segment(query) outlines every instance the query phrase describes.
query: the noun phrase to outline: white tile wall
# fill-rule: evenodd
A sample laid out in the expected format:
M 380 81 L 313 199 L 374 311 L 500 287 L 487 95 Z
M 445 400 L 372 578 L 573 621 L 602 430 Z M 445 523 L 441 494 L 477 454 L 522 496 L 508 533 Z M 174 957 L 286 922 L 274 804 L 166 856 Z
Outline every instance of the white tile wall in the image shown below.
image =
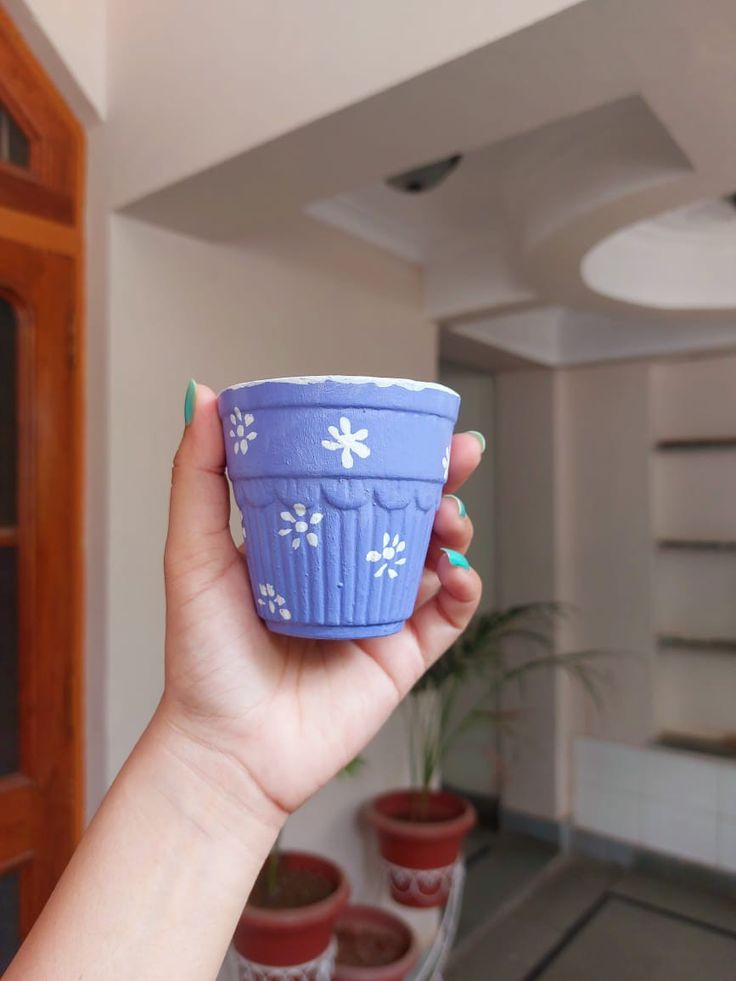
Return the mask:
M 591 784 L 608 789 L 615 789 L 637 794 L 641 792 L 644 776 L 645 754 L 640 749 L 621 744 L 589 739 L 577 739 L 575 747 L 575 772 L 580 783 Z
M 653 850 L 667 852 L 692 861 L 708 865 L 715 865 L 717 856 L 716 834 L 717 826 L 717 817 L 715 812 L 675 806 L 671 803 L 644 798 L 641 803 L 641 835 L 640 844 Z
M 736 871 L 736 764 L 660 748 L 639 748 L 587 738 L 578 738 L 574 748 L 574 823 L 579 827 L 620 840 L 710 866 Z
M 718 808 L 720 815 L 731 818 L 736 823 L 736 765 L 730 766 L 723 765 L 719 771 L 718 792 Z
M 641 833 L 640 796 L 616 789 L 605 789 L 594 786 L 589 788 L 585 787 L 578 797 L 576 809 L 576 822 L 581 826 L 618 839 L 639 842 Z
M 721 817 L 719 820 L 717 836 L 717 862 L 718 866 L 730 872 L 736 873 L 736 820 L 731 820 Z
M 715 813 L 717 808 L 718 771 L 720 764 L 707 759 L 671 751 L 646 750 L 643 755 L 645 760 L 645 778 L 643 788 L 643 793 L 658 802 L 669 802 L 678 808 L 689 807 L 706 810 Z

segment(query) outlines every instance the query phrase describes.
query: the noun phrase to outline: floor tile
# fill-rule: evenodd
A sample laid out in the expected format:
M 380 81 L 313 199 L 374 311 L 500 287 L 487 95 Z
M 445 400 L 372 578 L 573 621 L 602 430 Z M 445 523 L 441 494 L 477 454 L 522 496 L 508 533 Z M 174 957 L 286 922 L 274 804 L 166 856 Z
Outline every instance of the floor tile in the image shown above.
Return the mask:
M 503 833 L 494 835 L 486 841 L 484 850 L 475 850 L 477 838 L 466 847 L 467 869 L 462 911 L 458 932 L 458 941 L 476 928 L 544 868 L 557 852 L 553 845 L 519 835 Z
M 544 971 L 536 976 L 542 981 L 665 981 L 732 981 L 736 975 L 736 939 L 672 917 L 668 914 L 646 910 L 618 899 L 611 899 L 573 939 Z M 487 979 L 495 976 L 489 969 Z
M 565 931 L 601 898 L 618 875 L 618 870 L 614 867 L 585 858 L 573 858 L 565 869 L 549 881 L 540 886 L 519 911 L 520 915 L 539 922 L 559 932 Z
M 624 875 L 617 881 L 613 889 L 614 895 L 627 897 L 674 914 L 691 918 L 736 933 L 736 885 L 731 891 L 724 887 L 721 894 L 695 887 L 683 877 L 679 883 L 676 883 L 632 872 Z
M 444 973 L 445 981 L 520 981 L 529 971 L 559 939 L 560 935 L 557 931 L 539 922 L 511 915 L 486 933 L 474 948 L 457 961 L 452 963 Z

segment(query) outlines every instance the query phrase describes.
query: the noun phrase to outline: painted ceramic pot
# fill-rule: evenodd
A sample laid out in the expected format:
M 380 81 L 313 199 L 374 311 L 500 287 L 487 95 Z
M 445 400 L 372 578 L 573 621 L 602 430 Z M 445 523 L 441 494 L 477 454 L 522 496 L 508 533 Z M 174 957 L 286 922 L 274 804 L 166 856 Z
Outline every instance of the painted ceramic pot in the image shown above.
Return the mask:
M 404 921 L 392 913 L 380 908 L 366 905 L 354 905 L 346 908 L 336 922 L 337 952 L 333 981 L 404 981 L 416 964 L 419 956 L 419 947 L 413 931 Z
M 333 931 L 336 920 L 347 904 L 350 890 L 345 874 L 336 864 L 321 857 L 304 852 L 286 851 L 279 857 L 283 867 L 291 873 L 318 877 L 333 887 L 329 894 L 315 902 L 292 907 L 270 908 L 256 906 L 250 901 L 243 910 L 233 940 L 239 963 L 239 973 L 244 981 L 278 981 L 297 976 L 297 972 L 288 969 L 300 967 L 298 976 L 306 981 L 320 981 L 328 967 L 330 977 L 334 956 Z
M 452 434 L 461 399 L 455 392 L 437 384 L 396 379 L 321 376 L 249 382 L 223 390 L 218 401 L 225 439 L 228 471 L 242 516 L 248 564 L 257 611 L 273 632 L 312 638 L 360 638 L 396 633 L 413 611 L 433 523 L 447 475 Z
M 385 793 L 373 799 L 367 809 L 368 820 L 377 831 L 380 851 L 386 864 L 392 898 L 401 904 L 414 907 L 432 907 L 444 904 L 448 897 L 456 864 L 466 835 L 476 823 L 477 818 L 473 806 L 463 798 L 445 791 L 431 791 L 425 796 L 415 790 L 399 790 Z

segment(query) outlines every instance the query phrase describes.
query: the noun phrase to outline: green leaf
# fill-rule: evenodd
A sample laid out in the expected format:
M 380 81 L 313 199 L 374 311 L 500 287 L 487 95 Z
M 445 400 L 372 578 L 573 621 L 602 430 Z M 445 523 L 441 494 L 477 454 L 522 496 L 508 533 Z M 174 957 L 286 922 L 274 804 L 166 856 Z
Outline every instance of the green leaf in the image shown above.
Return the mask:
M 339 774 L 340 777 L 353 777 L 362 770 L 366 764 L 366 760 L 362 756 L 358 755 L 356 757 L 343 767 Z
M 429 786 L 450 747 L 461 734 L 484 721 L 499 731 L 510 730 L 519 714 L 501 709 L 503 692 L 512 684 L 522 696 L 528 675 L 540 670 L 563 670 L 578 683 L 597 706 L 602 705 L 602 688 L 606 677 L 591 664 L 592 660 L 614 653 L 594 650 L 554 653 L 554 628 L 556 621 L 571 614 L 571 607 L 554 601 L 516 605 L 478 615 L 458 639 L 413 688 L 411 696 L 432 691 L 438 701 L 436 723 L 430 726 L 420 712 L 409 711 L 409 731 L 412 748 L 411 758 L 419 763 L 419 780 L 424 787 Z M 472 682 L 478 696 L 469 707 L 462 708 L 458 698 L 463 682 Z M 513 642 L 513 664 L 509 664 L 509 642 Z

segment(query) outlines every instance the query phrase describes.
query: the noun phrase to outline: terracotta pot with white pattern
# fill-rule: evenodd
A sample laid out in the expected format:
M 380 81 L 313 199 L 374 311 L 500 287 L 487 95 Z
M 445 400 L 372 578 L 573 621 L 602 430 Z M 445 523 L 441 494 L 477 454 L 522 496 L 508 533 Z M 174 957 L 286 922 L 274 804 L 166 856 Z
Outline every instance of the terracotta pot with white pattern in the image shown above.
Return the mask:
M 334 961 L 333 931 L 336 920 L 348 902 L 350 888 L 345 874 L 336 864 L 319 856 L 303 852 L 286 851 L 279 854 L 279 868 L 291 875 L 316 876 L 326 884 L 326 895 L 316 901 L 293 907 L 270 908 L 266 905 L 257 905 L 252 895 L 243 911 L 232 941 L 238 956 L 240 981 L 330 981 Z
M 430 907 L 443 905 L 448 897 L 455 866 L 459 858 L 464 838 L 476 823 L 476 813 L 472 805 L 462 797 L 443 791 L 398 790 L 382 794 L 371 802 L 367 810 L 368 820 L 377 831 L 381 855 L 386 863 L 392 897 L 401 904 L 414 907 Z

